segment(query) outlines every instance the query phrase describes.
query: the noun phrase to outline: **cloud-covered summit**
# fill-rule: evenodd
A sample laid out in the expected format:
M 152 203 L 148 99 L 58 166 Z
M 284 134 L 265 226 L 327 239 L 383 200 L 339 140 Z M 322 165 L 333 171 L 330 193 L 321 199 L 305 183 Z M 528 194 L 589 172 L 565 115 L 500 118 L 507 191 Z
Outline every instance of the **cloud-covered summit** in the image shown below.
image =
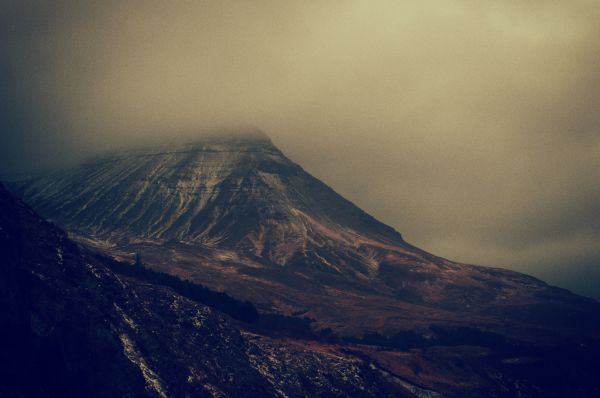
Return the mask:
M 598 70 L 600 11 L 595 1 L 406 1 L 328 1 L 315 3 L 268 1 L 111 1 L 97 2 L 24 0 L 17 2 L 3 1 L 0 10 L 0 170 L 4 172 L 47 167 L 115 149 L 185 139 L 199 132 L 245 129 L 249 125 L 264 130 L 286 154 L 371 213 L 402 231 L 408 240 L 439 254 L 458 260 L 517 268 L 597 296 L 600 230 L 600 183 L 600 74 Z M 566 280 L 573 275 L 584 275 L 578 283 Z

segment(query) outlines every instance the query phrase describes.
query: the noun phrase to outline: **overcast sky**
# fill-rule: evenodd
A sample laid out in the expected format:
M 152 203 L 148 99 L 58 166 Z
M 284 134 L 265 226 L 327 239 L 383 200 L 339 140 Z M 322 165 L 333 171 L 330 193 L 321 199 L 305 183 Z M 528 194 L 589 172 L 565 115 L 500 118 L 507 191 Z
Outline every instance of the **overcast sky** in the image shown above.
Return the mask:
M 596 0 L 315 1 L 160 1 L 0 0 L 0 173 L 16 172 L 53 166 L 111 149 L 185 136 L 209 130 L 255 127 L 263 130 L 292 159 L 370 213 L 399 230 L 408 241 L 434 253 L 459 261 L 506 267 L 534 274 L 548 281 L 600 299 L 600 6 Z

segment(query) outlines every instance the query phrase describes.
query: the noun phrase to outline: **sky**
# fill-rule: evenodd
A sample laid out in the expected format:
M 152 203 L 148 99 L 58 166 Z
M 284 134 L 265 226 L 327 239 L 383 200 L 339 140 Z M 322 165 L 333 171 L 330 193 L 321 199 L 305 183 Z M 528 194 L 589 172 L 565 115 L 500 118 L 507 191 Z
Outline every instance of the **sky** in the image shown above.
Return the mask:
M 261 129 L 293 160 L 371 214 L 400 231 L 406 240 L 431 252 L 457 261 L 509 268 L 532 274 L 550 282 L 600 300 L 600 9 L 596 0 L 468 0 L 228 1 L 127 0 L 83 1 L 0 0 L 0 172 L 4 175 L 63 166 L 109 150 L 193 136 L 202 132 L 252 128 Z

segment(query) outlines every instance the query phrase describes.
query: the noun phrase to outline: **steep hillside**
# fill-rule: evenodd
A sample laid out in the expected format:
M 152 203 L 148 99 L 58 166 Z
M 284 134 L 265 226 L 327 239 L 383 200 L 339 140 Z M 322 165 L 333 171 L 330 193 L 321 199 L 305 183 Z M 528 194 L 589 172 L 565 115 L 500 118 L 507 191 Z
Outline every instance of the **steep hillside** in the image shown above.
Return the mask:
M 204 142 L 176 147 L 126 152 L 89 162 L 77 169 L 54 175 L 50 186 L 45 181 L 29 186 L 24 195 L 47 217 L 59 220 L 67 227 L 93 233 L 96 237 L 115 240 L 135 237 L 166 241 L 174 239 L 182 242 L 240 248 L 284 265 L 297 253 L 333 239 L 337 244 L 355 239 L 355 235 L 396 244 L 402 244 L 401 236 L 391 228 L 377 221 L 290 161 L 265 137 L 242 137 L 225 139 L 213 138 Z M 284 240 L 295 244 L 284 251 L 278 247 Z
M 116 276 L 100 261 L 71 242 L 61 230 L 40 218 L 27 206 L 7 193 L 0 184 L 0 329 L 2 333 L 2 354 L 0 358 L 0 397 L 253 397 L 299 396 L 311 391 L 323 396 L 413 396 L 405 387 L 387 380 L 360 359 L 340 353 L 333 355 L 246 333 L 241 333 L 220 315 L 165 288 Z
M 208 138 L 190 145 L 124 152 L 93 160 L 78 167 L 41 178 L 12 183 L 13 189 L 44 216 L 65 228 L 78 240 L 118 258 L 132 259 L 139 252 L 147 265 L 201 283 L 255 303 L 262 309 L 309 317 L 317 320 L 319 326 L 332 328 L 340 333 L 358 335 L 370 330 L 388 334 L 409 329 L 425 333 L 434 324 L 476 326 L 515 337 L 537 340 L 596 335 L 600 329 L 600 304 L 551 286 L 530 276 L 504 270 L 456 263 L 432 255 L 410 245 L 392 228 L 374 219 L 288 159 L 263 135 Z

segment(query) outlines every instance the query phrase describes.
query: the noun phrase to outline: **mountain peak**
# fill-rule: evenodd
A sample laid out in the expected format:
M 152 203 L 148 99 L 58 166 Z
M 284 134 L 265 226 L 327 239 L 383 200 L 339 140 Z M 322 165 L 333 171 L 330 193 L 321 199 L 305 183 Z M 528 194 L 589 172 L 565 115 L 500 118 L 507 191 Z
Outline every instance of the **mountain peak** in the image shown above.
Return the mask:
M 399 233 L 369 215 L 309 174 L 279 151 L 260 130 L 206 135 L 190 143 L 122 152 L 86 163 L 70 171 L 58 173 L 51 177 L 52 182 L 38 180 L 25 187 L 22 193 L 44 215 L 71 230 L 114 242 L 149 240 L 158 242 L 175 241 L 187 244 L 241 251 L 261 261 L 282 265 L 316 262 L 321 259 L 355 265 L 351 271 L 366 274 L 372 271 L 363 263 L 373 263 L 365 253 L 355 254 L 357 241 L 374 242 L 381 244 L 404 245 Z M 342 253 L 341 246 L 353 254 L 344 259 L 335 259 L 327 251 Z M 339 266 L 335 272 L 343 272 Z

